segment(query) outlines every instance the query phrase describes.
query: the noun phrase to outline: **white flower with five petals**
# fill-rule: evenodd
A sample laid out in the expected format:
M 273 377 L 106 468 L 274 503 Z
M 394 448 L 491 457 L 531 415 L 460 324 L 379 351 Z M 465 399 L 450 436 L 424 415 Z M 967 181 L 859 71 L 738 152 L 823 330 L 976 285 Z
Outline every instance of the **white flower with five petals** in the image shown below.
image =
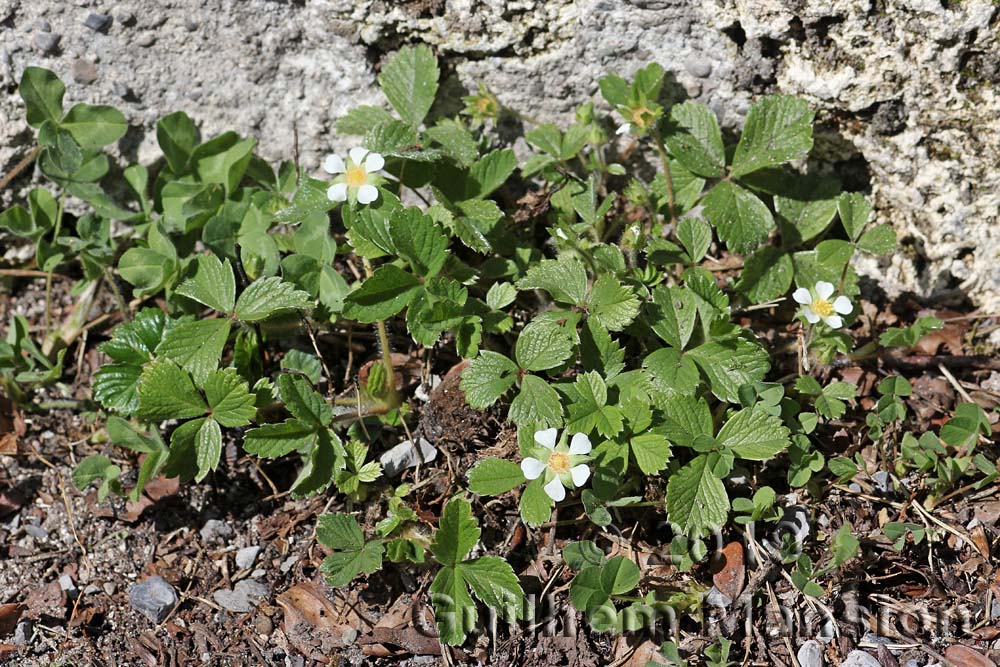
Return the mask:
M 590 477 L 590 470 L 586 463 L 590 458 L 589 454 L 592 448 L 589 438 L 584 433 L 577 433 L 573 435 L 568 446 L 564 440 L 557 445 L 558 433 L 555 427 L 535 432 L 534 440 L 539 446 L 534 453 L 538 453 L 539 457 L 525 457 L 521 463 L 521 468 L 527 480 L 534 480 L 544 475 L 544 491 L 553 501 L 560 502 L 566 497 L 566 488 L 577 488 L 583 486 Z
M 342 158 L 334 154 L 329 155 L 324 161 L 323 168 L 328 173 L 338 175 L 326 194 L 331 201 L 342 202 L 351 199 L 363 204 L 370 204 L 378 198 L 378 190 L 376 186 L 380 179 L 377 173 L 384 167 L 385 161 L 381 155 L 356 146 L 349 151 L 346 163 Z
M 833 284 L 825 281 L 818 281 L 813 290 L 802 288 L 796 289 L 792 296 L 795 301 L 803 306 L 801 313 L 811 325 L 822 321 L 832 329 L 837 329 L 844 325 L 841 315 L 852 313 L 853 306 L 850 300 L 844 295 L 840 295 L 831 300 L 835 290 Z

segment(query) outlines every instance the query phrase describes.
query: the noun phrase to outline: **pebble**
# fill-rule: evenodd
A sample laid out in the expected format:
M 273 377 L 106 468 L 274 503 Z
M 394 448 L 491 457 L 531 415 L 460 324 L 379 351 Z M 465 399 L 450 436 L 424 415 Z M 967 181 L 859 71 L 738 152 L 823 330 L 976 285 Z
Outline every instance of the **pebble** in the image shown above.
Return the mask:
M 132 586 L 128 593 L 130 605 L 154 623 L 159 623 L 165 618 L 176 604 L 178 599 L 175 589 L 165 580 L 157 575 L 148 578 Z
M 240 613 L 250 612 L 258 604 L 260 600 L 267 597 L 269 592 L 267 586 L 257 581 L 242 580 L 237 582 L 232 590 L 223 589 L 215 591 L 213 598 L 217 604 L 231 612 Z
M 243 570 L 249 569 L 254 563 L 261 550 L 261 546 L 251 546 L 240 549 L 235 556 L 236 566 Z
M 690 74 L 699 78 L 706 78 L 711 74 L 712 68 L 712 63 L 706 59 L 700 58 L 690 58 L 685 62 L 685 67 Z
M 52 27 L 50 23 L 43 19 L 35 23 L 34 27 L 36 31 L 48 33 L 52 31 Z
M 877 471 L 872 476 L 872 480 L 877 490 L 884 494 L 889 494 L 892 490 L 892 484 L 888 472 L 884 471 Z
M 94 82 L 98 77 L 98 71 L 97 66 L 93 63 L 84 59 L 76 59 L 71 64 L 70 71 L 75 82 L 82 84 L 89 84 Z
M 267 574 L 265 570 L 258 568 L 251 573 L 251 578 L 258 579 L 263 577 Z
M 31 620 L 22 620 L 17 624 L 13 638 L 13 644 L 20 646 L 27 645 L 33 637 L 34 633 L 34 628 Z
M 407 468 L 416 466 L 421 463 L 421 458 L 424 463 L 432 461 L 437 457 L 438 452 L 428 440 L 419 437 L 420 456 L 411 440 L 404 441 L 382 454 L 380 460 L 386 477 L 391 478 L 398 476 Z
M 728 608 L 732 603 L 732 599 L 717 588 L 713 586 L 713 587 L 705 598 L 705 602 L 713 607 L 722 608 Z
M 102 588 L 96 584 L 88 584 L 83 591 L 85 595 L 91 595 L 102 592 Z
M 268 617 L 263 614 L 258 614 L 255 619 L 255 629 L 259 635 L 268 636 L 272 633 L 274 628 L 273 623 Z
M 34 46 L 43 54 L 50 54 L 57 51 L 62 37 L 59 33 L 43 32 L 37 32 L 33 39 Z
M 115 583 L 111 582 L 105 582 L 102 587 L 105 593 L 110 596 L 114 594 L 117 588 Z
M 822 648 L 818 641 L 814 640 L 809 640 L 802 644 L 797 654 L 798 661 L 801 667 L 822 667 L 823 663 L 823 653 Z
M 848 655 L 845 661 L 841 663 L 841 667 L 882 667 L 880 662 L 871 655 L 863 651 L 855 650 Z
M 68 575 L 64 574 L 59 577 L 59 584 L 61 589 L 71 596 L 75 595 L 79 591 L 72 578 Z
M 135 42 L 138 46 L 143 47 L 149 47 L 153 45 L 156 41 L 156 37 L 154 33 L 150 32 L 146 32 L 141 35 Z
M 201 529 L 200 534 L 203 540 L 208 541 L 221 541 L 233 535 L 233 529 L 226 522 L 216 519 L 209 519 Z
M 86 27 L 94 31 L 102 33 L 106 32 L 112 23 L 112 18 L 110 15 L 97 13 L 90 13 L 84 23 Z
M 24 527 L 25 532 L 30 536 L 36 539 L 43 540 L 48 538 L 49 534 L 44 528 L 34 524 L 26 524 Z
M 299 560 L 299 556 L 293 555 L 285 559 L 281 564 L 279 568 L 283 574 L 289 572 L 295 564 Z

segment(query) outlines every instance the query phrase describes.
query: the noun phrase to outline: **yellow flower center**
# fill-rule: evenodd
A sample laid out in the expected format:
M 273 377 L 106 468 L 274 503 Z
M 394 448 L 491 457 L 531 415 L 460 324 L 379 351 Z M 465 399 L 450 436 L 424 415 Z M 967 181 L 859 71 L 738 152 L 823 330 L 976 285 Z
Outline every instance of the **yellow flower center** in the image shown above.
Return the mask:
M 810 307 L 815 314 L 821 317 L 828 317 L 834 314 L 834 309 L 831 303 L 824 299 L 816 299 L 811 303 Z
M 644 106 L 633 109 L 631 113 L 631 122 L 641 129 L 646 127 L 652 119 L 653 114 L 651 110 Z
M 562 474 L 568 471 L 570 467 L 570 459 L 568 453 L 558 452 L 553 452 L 550 456 L 547 465 L 555 474 Z
M 363 167 L 359 166 L 352 166 L 346 169 L 345 180 L 348 187 L 355 189 L 359 188 L 367 183 L 367 173 Z
M 490 115 L 494 112 L 492 100 L 487 97 L 480 97 L 476 102 L 476 108 L 479 113 L 486 115 Z

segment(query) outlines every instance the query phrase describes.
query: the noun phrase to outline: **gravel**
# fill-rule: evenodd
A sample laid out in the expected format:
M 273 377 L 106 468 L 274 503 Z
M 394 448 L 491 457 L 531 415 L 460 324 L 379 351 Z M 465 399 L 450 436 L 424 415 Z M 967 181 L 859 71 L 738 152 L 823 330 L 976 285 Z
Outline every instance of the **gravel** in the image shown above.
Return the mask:
M 238 551 L 235 557 L 236 565 L 242 570 L 246 570 L 253 566 L 262 548 L 259 546 L 249 546 L 243 548 Z
M 160 623 L 177 603 L 178 597 L 175 588 L 161 577 L 157 575 L 148 578 L 132 586 L 128 593 L 129 601 L 132 608 L 141 613 L 154 623 Z
M 797 658 L 801 667 L 822 667 L 823 663 L 823 654 L 822 647 L 818 641 L 814 640 L 809 640 L 802 644 L 797 653 Z
M 200 531 L 200 536 L 207 542 L 220 542 L 233 536 L 233 528 L 222 520 L 214 519 L 208 519 Z
M 104 33 L 110 28 L 113 19 L 110 15 L 97 13 L 90 13 L 84 23 L 86 27 L 96 32 Z
M 242 580 L 237 582 L 232 590 L 221 589 L 214 592 L 213 598 L 217 604 L 229 611 L 236 613 L 246 613 L 251 611 L 258 605 L 260 601 L 268 596 L 269 590 L 267 586 L 259 582 L 251 580 Z

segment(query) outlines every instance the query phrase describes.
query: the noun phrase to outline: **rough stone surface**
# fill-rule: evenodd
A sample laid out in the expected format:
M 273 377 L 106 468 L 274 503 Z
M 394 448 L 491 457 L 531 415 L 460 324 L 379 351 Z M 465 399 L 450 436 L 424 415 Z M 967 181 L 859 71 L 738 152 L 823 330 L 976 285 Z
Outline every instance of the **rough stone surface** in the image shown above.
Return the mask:
M 214 601 L 222 607 L 236 613 L 245 613 L 250 611 L 259 604 L 260 600 L 265 599 L 269 593 L 267 586 L 259 582 L 250 580 L 242 580 L 237 582 L 232 590 L 222 589 L 215 591 L 213 595 Z
M 823 667 L 823 652 L 821 644 L 815 640 L 808 640 L 802 644 L 797 653 L 797 657 L 800 667 Z
M 860 267 L 892 295 L 904 289 L 926 294 L 966 290 L 988 310 L 1000 308 L 1000 231 L 996 224 L 1000 197 L 1000 100 L 1000 8 L 991 0 L 907 0 L 761 1 L 723 0 L 447 0 L 312 0 L 305 2 L 206 0 L 122 0 L 111 5 L 51 0 L 0 0 L 0 152 L 0 170 L 6 171 L 26 152 L 31 137 L 14 90 L 21 71 L 30 63 L 50 67 L 69 82 L 74 58 L 99 63 L 100 77 L 86 87 L 70 85 L 66 100 L 121 106 L 135 128 L 118 146 L 123 158 L 151 162 L 157 155 L 151 128 L 159 116 L 182 108 L 200 122 L 205 136 L 232 128 L 260 139 L 260 153 L 271 160 L 291 156 L 297 129 L 302 164 L 317 166 L 323 154 L 354 142 L 333 132 L 335 120 L 356 104 L 384 104 L 374 80 L 385 55 L 404 43 L 427 42 L 444 60 L 444 90 L 463 91 L 485 81 L 506 105 L 543 120 L 568 121 L 576 104 L 596 94 L 598 77 L 612 68 L 626 75 L 653 59 L 670 71 L 669 93 L 674 99 L 695 98 L 715 109 L 727 131 L 738 126 L 753 97 L 773 91 L 802 95 L 819 109 L 815 166 L 838 173 L 850 189 L 871 191 L 880 218 L 896 225 L 905 250 L 885 262 L 867 261 Z M 103 34 L 86 26 L 95 11 L 112 15 Z
M 855 650 L 848 654 L 845 660 L 841 663 L 841 667 L 881 667 L 881 663 L 874 657 L 870 654 L 859 650 Z
M 154 623 L 158 623 L 162 621 L 176 604 L 178 599 L 177 594 L 173 586 L 161 577 L 157 575 L 148 578 L 134 585 L 129 589 L 128 594 L 130 605 Z

